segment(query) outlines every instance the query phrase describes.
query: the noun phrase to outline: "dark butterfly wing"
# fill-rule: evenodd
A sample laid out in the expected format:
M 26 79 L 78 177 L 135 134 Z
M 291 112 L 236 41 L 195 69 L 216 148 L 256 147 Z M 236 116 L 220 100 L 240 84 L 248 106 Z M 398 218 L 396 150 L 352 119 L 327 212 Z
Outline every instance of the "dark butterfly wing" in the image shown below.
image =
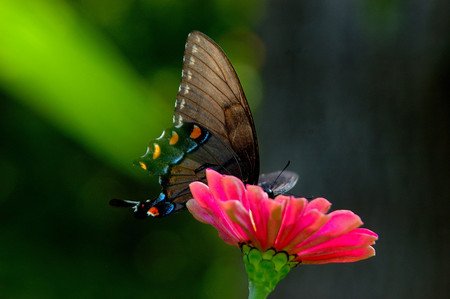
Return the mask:
M 257 138 L 254 124 L 250 109 L 241 85 L 234 69 L 224 52 L 215 42 L 202 33 L 195 31 L 190 33 L 186 42 L 181 83 L 179 89 L 175 106 L 174 119 L 175 125 L 185 122 L 191 122 L 200 124 L 218 138 L 220 144 L 215 145 L 222 147 L 225 154 L 238 163 L 239 171 L 234 171 L 235 165 L 230 168 L 234 170 L 228 173 L 241 178 L 245 183 L 256 184 L 259 176 L 259 156 Z M 229 164 L 233 164 L 230 160 Z
M 285 171 L 279 171 L 266 174 L 263 174 L 260 176 L 258 185 L 264 189 L 272 198 L 278 195 L 283 194 L 290 190 L 294 187 L 298 180 L 298 175 L 294 172 L 283 170 Z
M 199 180 L 205 181 L 205 168 L 212 168 L 221 173 L 235 176 L 250 184 L 256 184 L 259 174 L 259 156 L 257 138 L 253 120 L 249 106 L 239 80 L 233 67 L 222 49 L 213 40 L 199 32 L 195 31 L 189 34 L 185 47 L 182 76 L 176 102 L 173 120 L 175 126 L 181 126 L 185 123 L 197 123 L 211 133 L 209 138 L 199 147 L 190 153 L 178 164 L 172 166 L 168 175 L 161 177 L 161 184 L 167 195 L 167 200 L 176 203 L 183 203 L 192 198 L 188 186 L 193 181 Z
M 146 153 L 136 163 L 154 175 L 159 175 L 163 191 L 157 199 L 139 203 L 134 206 L 136 216 L 148 215 L 157 216 L 165 216 L 185 208 L 186 201 L 192 198 L 188 185 L 194 181 L 206 181 L 206 168 L 211 168 L 221 173 L 235 176 L 249 184 L 256 184 L 259 176 L 259 154 L 256 133 L 250 109 L 235 71 L 222 49 L 208 37 L 200 32 L 195 31 L 190 33 L 186 42 L 181 82 L 177 96 L 173 120 L 174 126 L 165 130 L 161 137 L 151 142 Z M 121 206 L 116 202 L 112 202 L 116 206 Z M 121 205 L 128 206 L 129 202 Z

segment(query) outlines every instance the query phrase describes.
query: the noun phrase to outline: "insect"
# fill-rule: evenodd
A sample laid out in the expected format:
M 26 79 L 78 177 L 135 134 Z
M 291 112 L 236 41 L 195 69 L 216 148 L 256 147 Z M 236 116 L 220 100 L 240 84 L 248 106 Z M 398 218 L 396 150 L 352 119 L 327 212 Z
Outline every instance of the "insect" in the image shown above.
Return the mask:
M 134 163 L 158 177 L 162 190 L 157 199 L 142 201 L 133 201 L 113 199 L 109 203 L 114 206 L 133 208 L 136 218 L 145 218 L 149 216 L 162 217 L 186 209 L 185 203 L 192 198 L 188 185 L 194 181 L 206 181 L 205 169 L 210 168 L 223 174 L 232 175 L 239 178 L 246 184 L 260 185 L 272 197 L 290 190 L 297 183 L 298 175 L 290 171 L 280 171 L 259 176 L 259 154 L 257 137 L 252 115 L 242 87 L 233 66 L 221 48 L 211 38 L 200 32 L 194 31 L 189 34 L 185 47 L 181 83 L 178 91 L 173 118 L 173 126 L 165 130 L 159 138 L 150 142 L 146 153 Z

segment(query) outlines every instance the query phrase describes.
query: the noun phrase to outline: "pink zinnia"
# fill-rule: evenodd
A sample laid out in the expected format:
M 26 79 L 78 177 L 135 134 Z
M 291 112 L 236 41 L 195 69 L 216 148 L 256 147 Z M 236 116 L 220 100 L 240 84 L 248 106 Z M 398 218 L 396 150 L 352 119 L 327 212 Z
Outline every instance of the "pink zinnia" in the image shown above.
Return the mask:
M 214 226 L 218 231 L 221 238 L 228 244 L 238 246 L 245 244 L 263 251 L 270 249 L 287 252 L 291 256 L 295 256 L 295 261 L 305 264 L 318 264 L 359 261 L 375 255 L 373 245 L 379 236 L 370 230 L 358 227 L 363 224 L 359 216 L 348 210 L 336 210 L 326 215 L 331 205 L 325 198 L 317 198 L 308 202 L 307 199 L 280 195 L 272 200 L 259 186 L 247 185 L 245 188 L 243 182 L 232 176 L 222 175 L 212 170 L 207 170 L 207 176 L 208 186 L 200 182 L 191 183 L 190 188 L 194 199 L 189 201 L 187 205 L 189 210 L 197 220 Z
M 307 264 L 319 264 L 358 261 L 376 255 L 373 246 L 378 237 L 374 232 L 358 227 L 363 224 L 359 216 L 348 210 L 339 210 L 326 214 L 331 205 L 325 198 L 317 198 L 309 202 L 306 198 L 298 198 L 280 195 L 271 200 L 260 186 L 245 185 L 240 180 L 232 176 L 222 175 L 208 168 L 206 172 L 208 186 L 200 182 L 194 182 L 189 185 L 194 198 L 187 203 L 187 207 L 197 220 L 214 226 L 218 231 L 221 238 L 228 244 L 240 247 L 244 255 L 244 261 L 249 280 L 249 299 L 264 299 L 274 289 L 278 282 L 286 276 L 291 269 L 300 263 Z

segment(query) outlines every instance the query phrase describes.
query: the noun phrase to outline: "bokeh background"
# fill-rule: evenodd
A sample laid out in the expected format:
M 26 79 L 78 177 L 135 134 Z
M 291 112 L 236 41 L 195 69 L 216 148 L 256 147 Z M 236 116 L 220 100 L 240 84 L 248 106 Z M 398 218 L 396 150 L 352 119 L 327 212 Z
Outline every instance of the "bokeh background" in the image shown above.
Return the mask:
M 449 117 L 450 25 L 448 1 L 320 1 L 136 0 L 105 1 L 100 0 L 34 1 L 2 0 L 0 4 L 0 241 L 0 298 L 247 298 L 247 282 L 239 250 L 222 243 L 213 229 L 194 220 L 188 212 L 161 219 L 135 220 L 130 211 L 108 207 L 110 198 L 141 200 L 154 197 L 160 192 L 156 179 L 132 165 L 131 161 L 145 152 L 147 142 L 171 125 L 173 106 L 179 83 L 185 39 L 191 30 L 200 30 L 215 39 L 229 56 L 239 75 L 254 115 L 260 144 L 262 171 L 267 172 L 282 168 L 290 160 L 290 169 L 300 174 L 300 180 L 293 193 L 300 196 L 323 196 L 333 202 L 333 209 L 351 209 L 361 216 L 366 226 L 379 234 L 376 257 L 357 263 L 297 267 L 280 283 L 270 298 L 449 298 L 449 228 L 448 223 L 449 181 Z

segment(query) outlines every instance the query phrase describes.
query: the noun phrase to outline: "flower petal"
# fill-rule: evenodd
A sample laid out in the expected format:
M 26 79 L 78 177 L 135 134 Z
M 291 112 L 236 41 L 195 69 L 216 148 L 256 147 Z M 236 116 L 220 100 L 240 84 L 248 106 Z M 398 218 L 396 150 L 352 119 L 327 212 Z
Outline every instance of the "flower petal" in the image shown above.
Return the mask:
M 301 243 L 296 247 L 296 251 L 302 251 L 339 236 L 348 232 L 362 225 L 362 221 L 361 221 L 359 216 L 350 211 L 346 210 L 338 210 L 328 214 L 329 219 L 320 229 L 307 239 Z
M 348 233 L 342 235 L 333 239 L 297 253 L 297 254 L 303 258 L 307 256 L 313 256 L 336 253 L 342 251 L 360 248 L 367 247 L 374 244 L 377 237 L 373 232 L 369 231 L 370 235 L 366 233 L 367 229 L 355 229 Z
M 212 169 L 207 169 L 206 172 L 206 176 L 209 188 L 210 188 L 211 192 L 212 195 L 218 200 L 226 200 L 227 196 L 223 186 L 222 179 L 224 176 L 215 171 L 211 170 Z
M 323 213 L 327 213 L 331 206 L 331 203 L 327 200 L 324 198 L 316 198 L 312 200 L 308 203 L 305 213 L 313 209 L 315 209 Z
M 374 256 L 375 252 L 374 248 L 370 246 L 370 247 L 349 250 L 347 251 L 340 251 L 342 252 L 326 255 L 322 255 L 311 257 L 309 257 L 302 259 L 300 257 L 296 260 L 300 261 L 301 259 L 302 264 L 317 264 L 336 263 L 353 262 L 362 260 Z
M 208 213 L 208 211 L 204 209 L 194 200 L 189 200 L 187 203 L 187 207 L 191 213 L 199 221 L 208 224 L 213 225 L 218 231 L 219 237 L 226 243 L 230 245 L 235 245 L 238 241 L 234 235 L 229 233 L 229 231 L 223 228 L 223 226 L 219 224 L 217 220 L 213 214 Z
M 267 194 L 258 186 L 248 185 L 246 194 L 249 202 L 250 212 L 249 212 L 255 227 L 256 228 L 255 233 L 262 247 L 261 249 L 265 250 L 273 246 L 281 224 L 281 204 L 278 202 L 268 198 Z
M 199 221 L 208 224 L 212 225 L 216 223 L 216 219 L 213 214 L 209 213 L 209 211 L 200 206 L 200 204 L 195 200 L 189 200 L 186 205 L 188 209 L 195 218 Z
M 296 247 L 318 231 L 329 219 L 330 217 L 322 213 L 315 209 L 312 209 L 306 213 L 298 220 L 295 228 L 290 235 L 291 239 L 286 240 L 290 242 L 283 246 L 285 251 L 292 252 L 292 249 Z
M 189 185 L 191 193 L 195 199 L 195 200 L 201 207 L 205 208 L 210 206 L 211 202 L 215 201 L 212 194 L 211 195 L 210 189 L 208 186 L 200 182 L 195 181 L 197 182 L 193 182 Z
M 242 230 L 242 234 L 243 238 L 240 242 L 245 242 L 250 241 L 256 245 L 257 243 L 259 246 L 259 240 L 256 236 L 254 226 L 248 211 L 243 207 L 242 203 L 235 201 L 231 201 L 227 202 L 224 202 L 221 204 L 233 223 Z
M 226 177 L 223 177 L 221 181 L 222 181 L 223 191 L 225 192 L 225 196 L 226 196 L 224 200 L 237 200 L 241 202 L 242 202 L 245 197 L 245 188 L 243 182 L 238 179 L 234 177 L 228 176 L 224 176 Z
M 200 221 L 209 223 L 218 229 L 221 236 L 228 235 L 228 238 L 220 237 L 223 239 L 239 240 L 235 243 L 239 243 L 241 237 L 240 233 L 234 229 L 234 226 L 229 218 L 219 204 L 220 200 L 219 201 L 212 195 L 213 187 L 207 188 L 209 187 L 200 182 L 194 182 L 190 184 L 191 192 L 195 200 L 203 210 L 200 209 L 195 205 L 188 202 L 188 208 L 193 215 Z
M 298 222 L 299 218 L 303 216 L 304 209 L 307 203 L 306 199 L 302 198 L 288 197 L 280 195 L 275 200 L 283 203 L 282 222 L 277 238 L 275 242 L 275 248 L 285 248 L 297 234 L 296 229 Z
M 266 227 L 265 236 L 266 242 L 261 249 L 266 250 L 272 247 L 275 242 L 278 235 L 281 224 L 282 216 L 281 218 L 282 212 L 282 205 L 278 202 L 268 198 L 263 200 L 262 199 L 262 203 L 260 207 L 260 211 L 261 215 L 263 215 L 266 220 Z

